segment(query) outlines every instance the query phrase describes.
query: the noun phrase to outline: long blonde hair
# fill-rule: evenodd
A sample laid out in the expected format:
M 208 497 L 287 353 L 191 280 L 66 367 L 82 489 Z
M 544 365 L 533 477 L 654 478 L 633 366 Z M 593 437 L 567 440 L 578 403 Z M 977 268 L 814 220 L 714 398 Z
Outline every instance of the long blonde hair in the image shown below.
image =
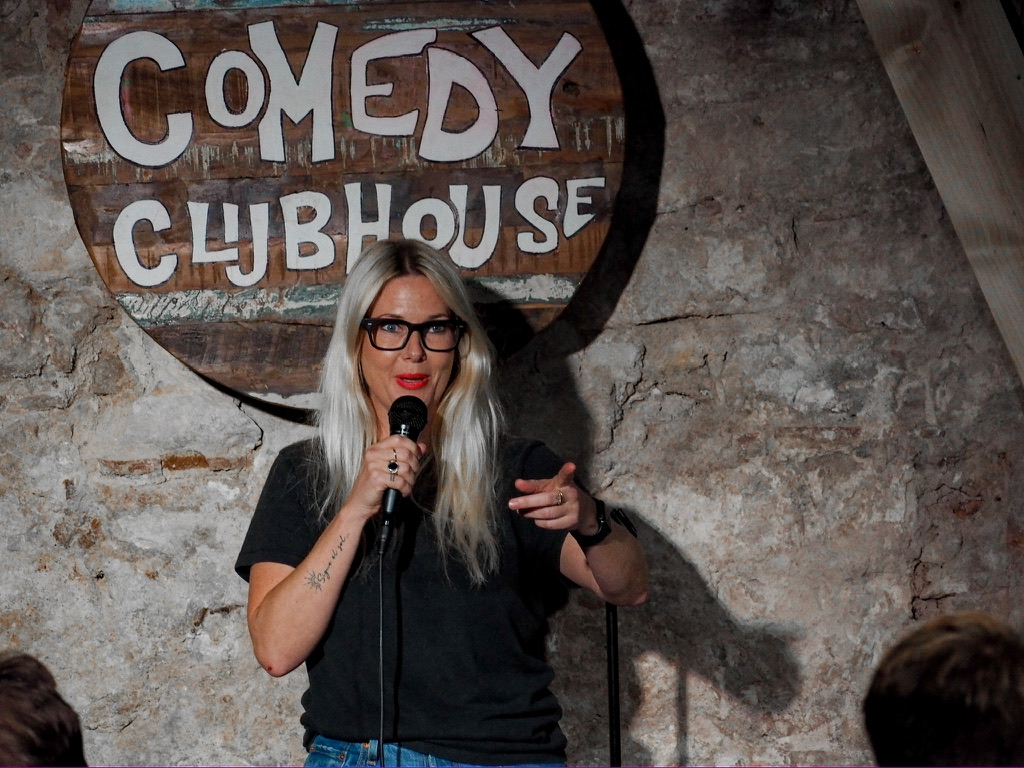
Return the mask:
M 432 517 L 444 559 L 454 553 L 461 557 L 475 583 L 480 584 L 497 566 L 498 555 L 494 492 L 498 469 L 496 463 L 502 416 L 492 383 L 495 350 L 477 317 L 462 278 L 449 258 L 424 243 L 412 240 L 384 240 L 366 247 L 348 276 L 338 301 L 334 330 L 323 364 L 320 387 L 321 405 L 317 415 L 318 440 L 327 474 L 325 499 L 319 513 L 325 525 L 345 501 L 359 472 L 366 449 L 377 440 L 378 427 L 360 370 L 361 322 L 386 284 L 395 277 L 420 274 L 428 279 L 448 308 L 468 325 L 456 351 L 452 379 L 438 406 L 431 429 L 430 451 L 437 471 L 437 493 Z

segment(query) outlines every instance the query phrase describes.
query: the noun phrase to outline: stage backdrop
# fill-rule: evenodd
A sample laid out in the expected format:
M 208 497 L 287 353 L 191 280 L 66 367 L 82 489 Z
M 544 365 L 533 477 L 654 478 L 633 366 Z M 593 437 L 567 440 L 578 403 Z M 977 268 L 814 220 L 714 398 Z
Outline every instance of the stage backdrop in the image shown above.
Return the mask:
M 69 57 L 61 119 L 64 175 L 78 229 L 107 288 L 150 336 L 195 371 L 239 393 L 299 407 L 314 407 L 319 366 L 329 338 L 338 290 L 364 245 L 376 239 L 401 236 L 423 239 L 448 253 L 465 275 L 500 347 L 548 324 L 568 302 L 604 243 L 622 172 L 625 132 L 621 87 L 601 28 L 588 2 L 320 2 L 93 1 Z

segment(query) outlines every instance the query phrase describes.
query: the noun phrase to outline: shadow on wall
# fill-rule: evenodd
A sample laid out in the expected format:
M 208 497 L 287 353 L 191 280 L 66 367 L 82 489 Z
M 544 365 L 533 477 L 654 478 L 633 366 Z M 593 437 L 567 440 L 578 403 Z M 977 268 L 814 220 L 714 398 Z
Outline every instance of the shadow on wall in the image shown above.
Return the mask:
M 739 623 L 713 593 L 692 563 L 672 544 L 633 514 L 651 567 L 650 595 L 646 605 L 619 610 L 621 745 L 623 765 L 686 765 L 688 761 L 688 683 L 693 674 L 707 681 L 712 688 L 744 704 L 751 713 L 769 714 L 782 711 L 794 700 L 800 689 L 800 669 L 791 647 L 794 638 L 772 624 Z M 564 709 L 563 727 L 569 739 L 570 762 L 576 765 L 608 765 L 608 716 L 604 603 L 581 590 L 553 622 L 549 659 L 556 672 L 555 688 Z M 631 723 L 642 736 L 642 742 L 629 736 Z
M 744 703 L 754 713 L 780 712 L 792 702 L 800 689 L 800 670 L 791 647 L 793 638 L 769 624 L 743 624 L 732 617 L 687 557 L 631 510 L 652 569 L 648 603 L 619 611 L 622 763 L 626 765 L 683 765 L 687 763 L 687 685 L 691 674 L 707 680 L 713 688 Z M 538 337 L 530 339 L 512 317 L 500 320 L 505 330 L 494 339 L 506 357 L 500 377 L 515 432 L 543 440 L 563 456 L 587 467 L 593 446 L 588 410 L 575 390 L 566 358 L 590 344 L 605 326 L 627 284 L 655 220 L 664 148 L 665 121 L 653 72 L 636 29 L 619 0 L 594 0 L 593 4 L 604 29 L 623 85 L 627 126 L 627 147 L 622 181 L 608 237 L 597 260 L 566 310 Z M 549 654 L 557 675 L 554 686 L 565 711 L 563 725 L 570 742 L 571 765 L 608 765 L 608 715 L 604 603 L 579 589 L 553 622 Z M 644 736 L 643 744 L 628 736 L 631 721 Z
M 588 429 L 589 413 L 570 385 L 573 379 L 565 360 L 586 347 L 604 330 L 633 272 L 657 215 L 657 206 L 665 141 L 665 118 L 653 71 L 638 31 L 620 0 L 591 0 L 606 38 L 623 88 L 623 104 L 627 128 L 622 177 L 608 232 L 599 254 L 567 307 L 547 328 L 535 336 L 518 310 L 498 302 L 481 307 L 481 316 L 500 354 L 498 382 L 510 413 L 514 433 L 545 440 L 553 449 L 585 468 L 592 457 L 592 444 Z
M 601 250 L 570 303 L 553 324 L 571 327 L 575 333 L 559 351 L 566 356 L 590 344 L 604 328 L 632 274 L 656 217 L 665 141 L 665 118 L 654 74 L 640 35 L 620 0 L 591 0 L 606 38 L 623 88 L 623 103 L 626 125 L 626 141 L 622 178 L 607 236 Z

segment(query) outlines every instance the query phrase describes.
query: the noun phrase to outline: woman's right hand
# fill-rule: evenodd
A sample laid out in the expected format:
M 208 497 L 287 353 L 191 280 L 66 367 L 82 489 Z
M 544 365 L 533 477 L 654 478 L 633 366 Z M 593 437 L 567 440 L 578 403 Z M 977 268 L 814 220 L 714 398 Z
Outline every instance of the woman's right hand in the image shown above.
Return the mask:
M 410 494 L 416 481 L 422 458 L 428 446 L 400 435 L 391 435 L 369 447 L 364 455 L 362 466 L 342 510 L 364 520 L 370 519 L 380 511 L 384 495 L 389 488 L 396 490 L 404 497 Z M 397 464 L 397 471 L 391 472 L 388 467 Z

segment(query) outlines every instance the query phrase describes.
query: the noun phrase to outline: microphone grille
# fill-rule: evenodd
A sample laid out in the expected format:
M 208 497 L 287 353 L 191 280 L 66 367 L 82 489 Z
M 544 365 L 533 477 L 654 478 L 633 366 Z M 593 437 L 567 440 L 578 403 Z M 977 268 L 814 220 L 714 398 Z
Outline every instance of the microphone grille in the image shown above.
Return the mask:
M 423 401 L 414 396 L 408 395 L 396 399 L 389 410 L 389 425 L 392 434 L 403 434 L 415 440 L 426 425 L 428 417 L 427 408 Z

